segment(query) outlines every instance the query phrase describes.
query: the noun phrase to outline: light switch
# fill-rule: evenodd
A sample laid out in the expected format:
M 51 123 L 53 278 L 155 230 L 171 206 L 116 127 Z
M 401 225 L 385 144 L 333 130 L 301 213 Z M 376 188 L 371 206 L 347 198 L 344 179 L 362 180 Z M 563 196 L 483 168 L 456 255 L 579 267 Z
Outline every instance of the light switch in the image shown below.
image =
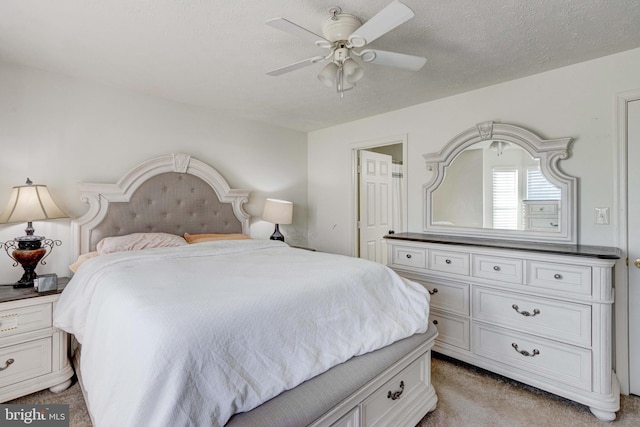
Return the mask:
M 596 207 L 595 210 L 595 224 L 599 224 L 606 225 L 610 223 L 609 214 L 609 208 L 607 207 Z

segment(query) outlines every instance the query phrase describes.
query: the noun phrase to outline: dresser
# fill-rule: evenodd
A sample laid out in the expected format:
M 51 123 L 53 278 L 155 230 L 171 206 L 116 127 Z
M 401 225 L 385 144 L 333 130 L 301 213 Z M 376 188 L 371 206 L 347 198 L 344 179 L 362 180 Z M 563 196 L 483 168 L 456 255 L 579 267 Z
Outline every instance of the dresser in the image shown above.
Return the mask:
M 439 335 L 434 346 L 435 351 L 586 405 L 599 420 L 614 421 L 619 406 L 620 394 L 618 381 L 612 369 L 612 332 L 614 292 L 612 285 L 613 267 L 621 252 L 614 248 L 558 244 L 546 244 L 477 238 L 451 237 L 414 233 L 400 233 L 387 236 L 389 265 L 401 275 L 425 286 L 431 295 L 431 321 L 438 326 Z
M 526 230 L 555 230 L 559 225 L 559 202 L 556 200 L 523 200 L 522 203 L 523 213 L 523 228 Z
M 0 286 L 0 403 L 47 388 L 54 392 L 59 392 L 69 387 L 74 372 L 68 357 L 68 334 L 53 327 L 52 314 L 62 289 L 69 279 L 59 278 L 59 290 L 41 293 L 36 292 L 33 288 L 14 289 L 10 286 Z

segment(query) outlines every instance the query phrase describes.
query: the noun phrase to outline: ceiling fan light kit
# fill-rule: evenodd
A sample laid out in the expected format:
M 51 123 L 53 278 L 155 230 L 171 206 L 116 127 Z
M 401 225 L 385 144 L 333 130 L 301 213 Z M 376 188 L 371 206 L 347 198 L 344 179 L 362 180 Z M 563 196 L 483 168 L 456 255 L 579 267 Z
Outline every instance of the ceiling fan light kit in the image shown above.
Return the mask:
M 267 75 L 276 76 L 320 62 L 328 61 L 317 76 L 319 80 L 328 87 L 334 87 L 341 97 L 343 92 L 354 88 L 356 84 L 364 75 L 364 70 L 354 57 L 358 58 L 363 62 L 389 66 L 414 71 L 420 70 L 426 62 L 427 58 L 399 53 L 369 49 L 360 51 L 354 50 L 363 47 L 412 18 L 415 13 L 400 1 L 395 0 L 363 24 L 359 18 L 351 14 L 343 13 L 339 7 L 332 7 L 329 11 L 330 17 L 325 20 L 322 29 L 323 37 L 283 18 L 277 18 L 267 21 L 267 25 L 296 36 L 312 41 L 317 47 L 331 49 L 327 56 L 317 56 L 294 63 L 268 72 Z

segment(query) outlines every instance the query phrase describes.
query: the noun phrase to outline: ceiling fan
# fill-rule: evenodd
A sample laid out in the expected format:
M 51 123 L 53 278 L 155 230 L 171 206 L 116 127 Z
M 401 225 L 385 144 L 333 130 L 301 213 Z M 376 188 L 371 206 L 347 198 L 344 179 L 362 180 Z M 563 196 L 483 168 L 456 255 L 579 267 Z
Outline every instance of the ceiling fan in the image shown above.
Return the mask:
M 267 21 L 267 25 L 310 41 L 320 48 L 331 49 L 327 56 L 316 56 L 267 72 L 271 76 L 277 76 L 317 63 L 329 61 L 318 75 L 318 79 L 328 87 L 334 87 L 341 96 L 346 91 L 354 88 L 357 81 L 363 77 L 364 71 L 355 58 L 368 63 L 391 66 L 414 71 L 420 70 L 426 62 L 425 57 L 372 49 L 360 49 L 412 18 L 414 14 L 411 9 L 399 1 L 395 0 L 363 24 L 357 16 L 345 13 L 338 7 L 329 8 L 330 16 L 323 24 L 321 36 L 284 18 L 275 18 Z

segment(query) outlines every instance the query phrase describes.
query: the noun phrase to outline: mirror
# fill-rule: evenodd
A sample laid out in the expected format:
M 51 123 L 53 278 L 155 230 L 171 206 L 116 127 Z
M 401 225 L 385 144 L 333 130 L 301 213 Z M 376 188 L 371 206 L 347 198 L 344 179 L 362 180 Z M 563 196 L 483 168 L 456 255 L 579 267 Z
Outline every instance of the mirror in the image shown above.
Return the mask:
M 559 160 L 567 158 L 570 138 L 543 140 L 525 129 L 512 125 L 484 122 L 458 135 L 445 146 L 441 152 L 424 155 L 428 170 L 433 172 L 431 181 L 425 185 L 425 231 L 434 234 L 481 236 L 511 239 L 575 243 L 576 218 L 575 178 L 564 174 L 558 167 Z

